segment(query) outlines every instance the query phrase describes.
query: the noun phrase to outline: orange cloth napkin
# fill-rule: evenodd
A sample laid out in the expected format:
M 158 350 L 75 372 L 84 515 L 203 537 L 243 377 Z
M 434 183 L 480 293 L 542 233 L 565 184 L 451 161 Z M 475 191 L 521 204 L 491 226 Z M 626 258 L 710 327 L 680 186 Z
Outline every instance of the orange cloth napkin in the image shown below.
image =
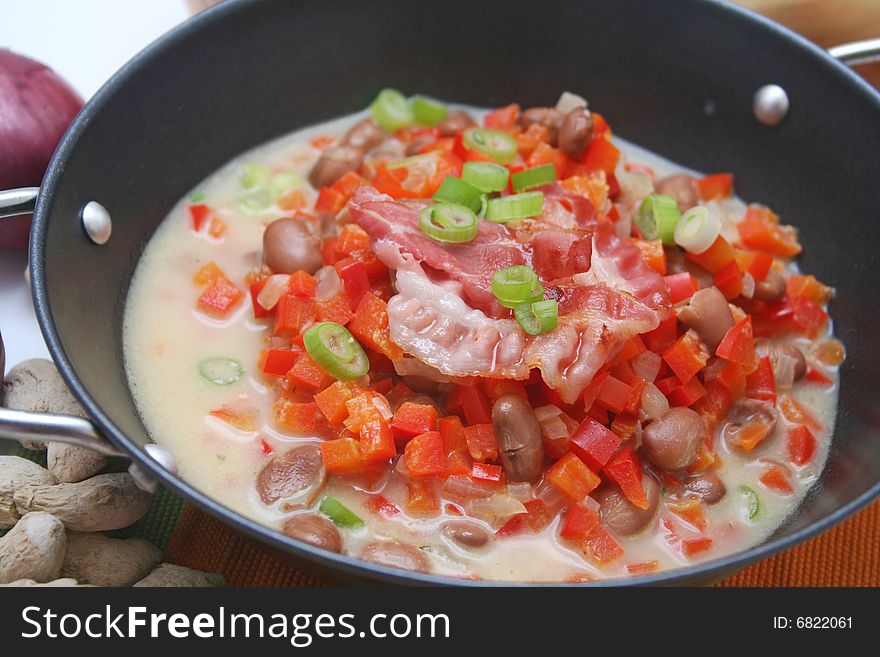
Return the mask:
M 825 533 L 790 550 L 764 560 L 720 582 L 717 586 L 880 586 L 880 502 L 875 502 L 855 516 Z M 166 561 L 205 571 L 224 573 L 230 586 L 321 586 L 329 583 L 299 568 L 283 555 L 233 531 L 217 520 L 188 505 L 181 515 L 166 551 Z

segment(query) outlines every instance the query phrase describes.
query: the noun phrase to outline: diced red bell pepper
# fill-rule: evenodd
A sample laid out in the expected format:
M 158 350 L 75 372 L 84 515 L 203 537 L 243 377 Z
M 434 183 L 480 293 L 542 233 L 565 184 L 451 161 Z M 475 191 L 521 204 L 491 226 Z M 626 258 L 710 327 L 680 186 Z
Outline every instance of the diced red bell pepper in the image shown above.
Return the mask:
M 730 328 L 716 349 L 716 355 L 741 365 L 747 373 L 755 367 L 755 342 L 753 333 L 751 316 L 748 315 Z
M 332 187 L 328 186 L 320 187 L 319 193 L 314 206 L 315 211 L 319 213 L 335 216 L 342 210 L 348 200 L 345 195 Z
M 198 204 L 189 206 L 189 211 L 192 219 L 194 232 L 199 232 L 201 229 L 205 221 L 211 214 L 211 210 L 206 204 Z
M 339 259 L 337 255 L 335 247 L 336 243 L 336 238 L 328 237 L 323 240 L 321 248 L 322 259 L 323 259 L 325 265 L 333 266 Z
M 467 441 L 464 427 L 459 417 L 455 416 L 446 416 L 438 420 L 438 429 L 443 439 L 445 449 L 447 454 L 455 452 L 467 452 Z
M 628 574 L 633 575 L 647 574 L 655 572 L 659 569 L 659 563 L 656 559 L 651 561 L 629 564 L 626 566 Z
M 468 452 L 475 461 L 485 462 L 489 462 L 497 460 L 499 456 L 499 450 L 492 423 L 469 425 L 464 429 Z
M 570 438 L 569 447 L 570 451 L 579 457 L 587 465 L 594 470 L 598 470 L 604 466 L 621 444 L 621 439 L 606 427 L 591 418 L 587 418 L 575 429 Z
M 354 314 L 351 309 L 349 299 L 345 292 L 340 290 L 336 295 L 324 301 L 316 301 L 315 306 L 315 317 L 318 322 L 330 321 L 345 325 L 351 320 Z
M 288 292 L 296 296 L 309 298 L 314 297 L 317 287 L 317 282 L 313 276 L 304 271 L 296 271 L 290 275 L 288 286 Z
M 551 466 L 546 473 L 546 479 L 571 499 L 581 501 L 601 483 L 601 479 L 574 453 L 568 452 Z
M 328 435 L 328 428 L 325 418 L 314 402 L 297 402 L 279 398 L 273 405 L 274 417 L 276 423 L 285 429 L 301 435 Z
M 381 494 L 372 494 L 367 497 L 365 505 L 367 509 L 376 514 L 386 517 L 392 517 L 400 514 L 400 509 Z
M 368 293 L 371 287 L 365 263 L 359 261 L 347 259 L 343 261 L 339 261 L 334 265 L 341 279 L 352 310 L 356 309 L 363 296 Z
M 470 458 L 466 452 L 457 451 L 447 452 L 446 471 L 446 476 L 470 476 L 472 473 L 472 463 Z M 443 446 L 446 447 L 445 441 Z
M 348 417 L 349 413 L 346 404 L 357 392 L 357 388 L 349 383 L 341 381 L 336 381 L 314 396 L 314 401 L 332 427 L 342 427 L 344 420 Z
M 738 364 L 731 361 L 727 361 L 723 368 L 717 371 L 715 379 L 723 385 L 730 393 L 733 399 L 738 399 L 745 395 L 747 383 L 746 375 L 742 367 Z
M 777 398 L 775 380 L 771 363 L 769 357 L 765 356 L 758 361 L 758 367 L 751 373 L 746 378 L 747 383 L 746 394 L 749 398 L 762 400 L 775 404 Z
M 750 205 L 743 220 L 737 226 L 741 242 L 747 247 L 782 257 L 791 257 L 800 253 L 801 249 L 795 229 L 792 227 L 779 224 L 776 215 L 768 209 Z
M 335 380 L 325 371 L 307 353 L 303 353 L 296 361 L 293 367 L 287 372 L 286 377 L 289 382 L 298 390 L 302 390 L 311 393 L 317 393 L 330 385 Z
M 403 355 L 402 349 L 391 340 L 388 321 L 387 304 L 382 300 L 371 294 L 364 294 L 348 327 L 355 338 L 363 345 L 393 360 L 399 358 Z
M 642 464 L 632 447 L 625 446 L 605 465 L 602 471 L 608 478 L 615 482 L 628 500 L 637 507 L 645 510 L 650 506 L 642 484 Z
M 805 426 L 799 426 L 789 430 L 787 445 L 790 461 L 797 466 L 803 466 L 812 460 L 816 450 L 817 444 L 816 439 L 810 430 Z
M 491 408 L 486 394 L 478 386 L 458 386 L 456 390 L 459 402 L 461 406 L 466 422 L 470 425 L 491 423 Z
M 666 257 L 661 239 L 649 240 L 630 238 L 626 240 L 638 247 L 646 264 L 659 274 L 665 276 L 667 272 Z
M 602 565 L 610 563 L 618 559 L 623 556 L 624 550 L 604 527 L 601 523 L 595 526 L 586 540 L 584 546 L 586 555 L 592 560 Z
M 666 503 L 667 508 L 674 514 L 699 531 L 705 530 L 707 523 L 704 511 L 704 505 L 701 499 L 697 498 L 687 498 L 680 500 L 672 500 Z
M 798 401 L 789 395 L 785 394 L 780 397 L 778 406 L 785 419 L 794 424 L 803 425 L 815 431 L 821 432 L 823 428 L 822 424 L 815 419 Z
M 826 386 L 830 386 L 833 382 L 830 378 L 817 368 L 810 366 L 808 366 L 804 379 L 806 381 Z
M 193 277 L 193 283 L 200 286 L 205 286 L 209 285 L 219 278 L 226 278 L 224 272 L 213 260 L 200 267 L 199 269 Z
M 618 361 L 628 361 L 648 350 L 640 335 L 635 335 L 626 342 L 617 357 Z
M 705 201 L 728 198 L 733 194 L 733 175 L 729 173 L 719 173 L 706 176 L 696 181 L 697 189 L 701 199 Z
M 417 516 L 433 516 L 439 513 L 440 509 L 440 501 L 435 480 L 431 478 L 412 478 L 407 481 L 408 498 L 406 507 L 408 512 L 412 515 Z
M 339 178 L 332 186 L 337 191 L 344 195 L 347 201 L 351 197 L 358 188 L 369 183 L 366 179 L 355 171 L 349 171 Z
M 526 533 L 539 533 L 552 522 L 553 517 L 543 500 L 537 499 L 527 501 L 523 505 L 526 509 L 525 513 L 515 514 L 495 533 L 499 536 L 503 537 Z
M 632 387 L 610 374 L 604 377 L 602 385 L 596 398 L 596 401 L 608 410 L 615 413 L 619 413 L 623 411 L 629 402 L 632 391 Z
M 757 283 L 765 280 L 767 275 L 772 267 L 774 259 L 771 254 L 760 251 L 745 251 L 737 253 L 739 263 L 743 271 L 749 273 Z
M 616 415 L 609 429 L 623 441 L 628 441 L 634 436 L 638 428 L 639 421 L 637 416 L 626 413 Z
M 337 439 L 325 441 L 320 444 L 322 458 L 326 471 L 333 474 L 342 474 L 363 471 L 367 466 L 362 455 L 358 441 L 351 437 L 345 437 Z
M 530 154 L 526 162 L 526 167 L 531 168 L 541 166 L 547 164 L 553 164 L 558 180 L 566 176 L 566 169 L 570 161 L 566 155 L 559 149 L 555 148 L 544 142 L 539 142 Z
M 725 266 L 722 270 L 715 274 L 714 281 L 715 286 L 725 297 L 729 301 L 735 299 L 742 293 L 743 287 L 743 280 L 738 263 L 736 261 L 732 261 Z
M 371 466 L 386 462 L 393 458 L 397 453 L 394 437 L 387 422 L 381 418 L 376 418 L 363 423 L 359 431 L 359 445 L 364 460 L 367 465 Z
M 600 520 L 598 513 L 594 510 L 581 503 L 575 503 L 568 509 L 559 534 L 562 538 L 579 541 L 585 541 L 591 534 L 593 529 L 599 524 Z
M 649 332 L 641 335 L 648 349 L 656 353 L 661 353 L 665 350 L 676 340 L 677 334 L 677 319 L 674 313 L 662 320 L 657 328 Z
M 531 153 L 539 143 L 548 141 L 549 132 L 547 128 L 541 124 L 537 123 L 531 123 L 525 131 L 516 134 L 517 150 L 520 156 L 527 159 Z
M 794 493 L 794 488 L 786 475 L 779 467 L 773 466 L 764 472 L 760 478 L 761 483 L 769 489 L 784 495 L 790 495 Z
M 665 276 L 664 280 L 669 291 L 671 303 L 675 304 L 688 299 L 699 289 L 699 285 L 695 277 L 691 274 L 687 272 L 681 272 L 681 273 Z
M 717 274 L 731 263 L 736 263 L 736 253 L 732 247 L 723 236 L 719 235 L 713 243 L 707 250 L 700 254 L 686 253 L 686 257 L 690 260 L 696 263 L 713 274 Z
M 268 282 L 268 277 L 265 277 L 249 285 L 249 289 L 251 297 L 253 313 L 255 318 L 263 318 L 271 314 L 272 310 L 267 309 L 260 305 L 257 300 L 260 293 Z
M 484 117 L 483 121 L 485 127 L 495 129 L 507 129 L 515 126 L 520 113 L 520 106 L 516 103 L 512 103 L 508 105 L 488 112 Z
M 705 389 L 697 377 L 693 377 L 688 382 L 674 388 L 667 393 L 665 393 L 670 405 L 680 407 L 690 407 L 705 395 Z
M 603 170 L 609 175 L 613 175 L 618 162 L 620 158 L 620 151 L 612 143 L 609 139 L 601 138 L 595 138 L 595 135 L 592 141 L 582 154 L 580 161 L 588 170 Z
M 433 405 L 404 402 L 395 413 L 391 425 L 392 431 L 396 439 L 406 441 L 420 434 L 437 430 L 437 410 Z
M 478 462 L 473 462 L 471 469 L 470 476 L 474 479 L 491 483 L 500 483 L 503 479 L 503 470 L 501 466 L 497 465 Z
M 663 359 L 669 367 L 682 383 L 688 383 L 706 364 L 710 356 L 708 349 L 694 330 L 688 330 L 680 337 L 662 354 Z
M 344 225 L 340 232 L 335 245 L 335 250 L 340 259 L 350 255 L 353 252 L 359 250 L 365 250 L 370 248 L 370 239 L 365 230 L 358 225 L 353 223 L 349 223 Z
M 800 296 L 789 299 L 789 304 L 793 312 L 792 316 L 792 320 L 797 330 L 808 337 L 815 338 L 824 330 L 828 320 L 828 315 L 821 307 L 818 303 L 805 296 Z
M 802 275 L 792 274 L 786 281 L 786 291 L 789 297 L 793 298 L 798 297 L 805 297 L 819 304 L 827 303 L 833 295 L 833 289 L 821 283 L 812 275 Z
M 727 388 L 717 380 L 711 380 L 706 382 L 703 395 L 691 405 L 691 408 L 703 418 L 710 435 L 726 416 L 734 401 L 733 397 Z
M 221 317 L 228 315 L 230 311 L 240 304 L 244 297 L 244 293 L 227 280 L 225 277 L 219 277 L 214 280 L 208 288 L 199 298 L 197 302 L 198 307 L 201 311 L 214 316 Z
M 281 297 L 277 304 L 274 330 L 275 334 L 294 335 L 299 334 L 315 321 L 316 305 L 314 300 L 296 296 L 288 293 Z
M 405 462 L 410 477 L 425 477 L 441 475 L 446 471 L 446 456 L 441 435 L 436 431 L 430 431 L 414 437 L 407 443 L 404 453 Z
M 525 386 L 522 382 L 503 379 L 483 379 L 482 383 L 488 397 L 493 401 L 497 400 L 501 396 L 508 393 L 515 394 L 528 401 L 528 395 Z
M 263 373 L 267 375 L 283 376 L 293 367 L 302 352 L 298 350 L 269 349 L 265 351 L 262 368 Z
M 709 550 L 713 544 L 713 539 L 706 537 L 699 537 L 701 538 L 684 539 L 682 542 L 682 553 L 689 558 L 697 554 Z

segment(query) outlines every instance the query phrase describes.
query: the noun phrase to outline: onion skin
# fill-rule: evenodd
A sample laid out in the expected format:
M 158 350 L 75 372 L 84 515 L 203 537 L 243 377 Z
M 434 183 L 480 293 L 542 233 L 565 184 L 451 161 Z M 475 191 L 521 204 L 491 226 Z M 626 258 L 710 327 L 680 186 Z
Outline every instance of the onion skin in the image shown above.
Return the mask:
M 46 66 L 5 49 L 0 49 L 0 189 L 39 186 L 52 155 L 66 129 L 83 105 L 81 97 L 60 77 Z M 0 220 L 0 249 L 26 249 L 31 216 Z

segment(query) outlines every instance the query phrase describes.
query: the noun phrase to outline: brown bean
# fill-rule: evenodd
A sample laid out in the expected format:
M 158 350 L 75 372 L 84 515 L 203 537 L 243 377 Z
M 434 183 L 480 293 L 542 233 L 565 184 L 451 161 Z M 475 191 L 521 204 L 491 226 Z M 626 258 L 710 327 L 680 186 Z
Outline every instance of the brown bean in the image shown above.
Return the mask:
M 742 399 L 732 407 L 722 428 L 721 434 L 726 441 L 736 444 L 739 435 L 745 427 L 756 423 L 768 427 L 765 436 L 771 436 L 776 429 L 777 421 L 777 412 L 774 406 L 766 402 L 752 399 Z
M 789 344 L 773 344 L 769 350 L 769 354 L 774 371 L 776 370 L 776 362 L 780 355 L 785 355 L 795 360 L 794 373 L 794 381 L 797 382 L 803 379 L 807 370 L 807 364 L 806 359 L 802 351 L 796 346 Z
M 364 151 L 360 148 L 348 145 L 337 145 L 326 148 L 312 168 L 308 177 L 310 183 L 316 189 L 333 184 L 346 173 L 358 170 L 363 162 Z
M 558 139 L 559 148 L 572 159 L 578 160 L 592 141 L 593 133 L 593 122 L 590 112 L 584 108 L 576 108 L 566 114 L 560 127 Z
M 717 504 L 726 494 L 726 486 L 716 474 L 712 473 L 704 473 L 691 476 L 684 480 L 684 487 L 710 505 Z
M 694 330 L 705 344 L 714 352 L 718 345 L 735 322 L 726 298 L 715 286 L 697 290 L 690 299 L 688 304 L 677 311 L 678 319 L 687 327 Z
M 786 289 L 786 285 L 784 277 L 777 271 L 771 268 L 768 272 L 764 280 L 756 283 L 753 298 L 762 301 L 775 301 L 780 299 L 784 296 Z
M 521 114 L 518 120 L 519 125 L 525 130 L 532 124 L 539 124 L 548 129 L 548 142 L 555 147 L 558 143 L 559 132 L 566 114 L 553 107 L 534 107 L 526 110 Z
M 541 475 L 543 464 L 543 445 L 541 429 L 533 409 L 527 400 L 513 393 L 507 393 L 500 396 L 492 406 L 492 422 L 498 442 L 502 466 L 511 481 L 534 481 Z
M 373 541 L 364 546 L 360 553 L 360 558 L 377 564 L 394 568 L 419 572 L 429 572 L 429 561 L 423 552 L 416 547 L 394 541 Z
M 312 274 L 324 264 L 320 250 L 321 243 L 317 224 L 305 217 L 297 216 L 278 219 L 268 225 L 263 236 L 263 255 L 267 265 L 276 273 L 292 273 L 300 269 Z
M 681 212 L 685 212 L 698 204 L 699 198 L 696 186 L 696 180 L 692 175 L 680 173 L 668 176 L 657 181 L 654 186 L 656 193 L 671 196 L 675 199 Z
M 432 133 L 427 133 L 429 134 L 418 135 L 412 139 L 412 140 L 407 146 L 405 150 L 405 154 L 407 157 L 417 155 L 425 147 L 433 143 L 436 139 Z
M 604 488 L 595 496 L 600 505 L 599 513 L 603 524 L 612 531 L 623 536 L 630 536 L 638 533 L 645 529 L 656 514 L 660 497 L 660 488 L 655 478 L 646 472 L 642 479 L 642 483 L 649 505 L 647 509 L 642 509 L 632 504 L 615 485 Z
M 319 446 L 315 443 L 308 443 L 293 448 L 272 458 L 257 475 L 256 485 L 263 503 L 269 505 L 281 500 L 285 500 L 283 506 L 287 509 L 309 506 L 314 500 L 326 482 L 327 473 L 324 467 Z
M 461 110 L 452 110 L 447 115 L 447 117 L 436 126 L 440 135 L 445 137 L 454 136 L 462 130 L 475 124 L 474 120 L 465 112 Z
M 388 136 L 372 119 L 368 118 L 362 120 L 347 131 L 340 140 L 340 145 L 351 146 L 359 149 L 365 154 L 385 141 Z
M 478 548 L 482 547 L 488 543 L 490 537 L 488 532 L 481 526 L 472 522 L 462 520 L 460 521 L 452 521 L 445 523 L 442 527 L 442 531 L 445 536 L 456 543 L 467 548 Z
M 687 407 L 673 407 L 663 417 L 648 424 L 643 431 L 643 446 L 650 461 L 659 467 L 669 471 L 681 470 L 692 464 L 697 455 L 698 448 L 706 433 L 705 425 L 699 414 Z
M 302 514 L 293 516 L 286 521 L 282 528 L 283 533 L 292 538 L 332 552 L 339 553 L 342 549 L 342 538 L 340 533 L 333 523 L 323 517 L 312 514 Z

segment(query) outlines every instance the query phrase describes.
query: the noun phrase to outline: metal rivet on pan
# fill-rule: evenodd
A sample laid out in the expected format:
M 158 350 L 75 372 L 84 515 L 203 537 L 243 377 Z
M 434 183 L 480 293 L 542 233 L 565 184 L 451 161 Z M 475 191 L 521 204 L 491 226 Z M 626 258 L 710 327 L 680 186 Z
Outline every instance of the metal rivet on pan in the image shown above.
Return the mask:
M 91 201 L 84 206 L 81 214 L 83 226 L 88 236 L 95 244 L 102 245 L 106 243 L 109 239 L 112 231 L 112 222 L 109 213 L 104 206 L 97 202 Z
M 790 105 L 788 96 L 785 90 L 777 84 L 769 84 L 762 87 L 755 93 L 753 101 L 753 107 L 756 118 L 763 124 L 769 126 L 775 126 L 780 124 L 785 118 L 789 110 Z
M 154 443 L 149 443 L 144 446 L 145 451 L 161 466 L 166 470 L 173 474 L 177 474 L 177 465 L 176 461 L 170 452 L 163 447 Z

